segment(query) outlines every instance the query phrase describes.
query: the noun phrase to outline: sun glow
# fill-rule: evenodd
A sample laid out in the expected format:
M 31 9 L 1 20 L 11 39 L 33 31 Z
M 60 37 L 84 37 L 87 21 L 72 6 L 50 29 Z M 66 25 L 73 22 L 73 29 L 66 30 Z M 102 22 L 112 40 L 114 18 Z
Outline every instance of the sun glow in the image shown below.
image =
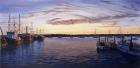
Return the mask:
M 85 23 L 81 24 L 77 24 L 65 25 L 53 25 L 49 24 L 41 25 L 37 25 L 33 28 L 35 29 L 33 30 L 35 34 L 111 34 L 126 33 L 139 33 L 140 31 L 140 29 L 135 27 L 125 27 L 121 28 L 118 26 L 111 26 L 109 27 L 103 26 L 103 24 L 98 23 L 94 24 Z

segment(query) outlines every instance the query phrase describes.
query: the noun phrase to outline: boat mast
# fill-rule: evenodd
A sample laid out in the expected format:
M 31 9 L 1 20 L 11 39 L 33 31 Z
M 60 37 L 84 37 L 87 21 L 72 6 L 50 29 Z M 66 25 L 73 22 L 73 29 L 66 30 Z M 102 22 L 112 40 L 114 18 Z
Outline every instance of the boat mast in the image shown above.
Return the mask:
M 118 32 L 118 34 L 122 34 L 122 27 L 120 25 Z
M 9 14 L 8 26 L 8 32 L 10 32 L 10 28 L 11 24 L 10 26 L 11 22 L 11 18 Z
M 3 32 L 1 27 L 0 25 L 0 30 L 2 35 L 0 36 L 3 36 Z
M 33 23 L 31 23 L 31 34 L 33 34 Z
M 28 26 L 26 26 L 26 34 L 28 34 Z
M 1 50 L 2 44 L 2 40 L 3 32 L 1 26 L 0 27 L 1 34 L 0 39 L 0 52 Z
M 16 22 L 14 17 L 14 22 L 13 26 L 14 28 L 14 32 L 16 32 Z
M 19 15 L 19 34 L 21 34 L 21 24 L 20 17 L 20 13 Z

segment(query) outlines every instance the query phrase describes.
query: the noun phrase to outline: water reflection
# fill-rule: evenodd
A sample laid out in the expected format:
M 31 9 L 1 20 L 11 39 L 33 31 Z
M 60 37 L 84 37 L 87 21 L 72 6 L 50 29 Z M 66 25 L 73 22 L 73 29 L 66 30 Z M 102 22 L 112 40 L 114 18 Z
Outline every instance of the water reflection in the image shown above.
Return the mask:
M 55 68 L 93 68 L 125 68 L 123 67 L 132 68 L 139 68 L 139 59 L 134 59 L 134 58 L 130 56 L 124 55 L 122 53 L 115 50 L 113 51 L 102 51 L 96 50 L 96 43 L 97 39 L 91 38 L 46 38 L 44 41 L 40 42 L 36 41 L 31 43 L 27 43 L 19 46 L 10 45 L 5 49 L 1 51 L 0 60 L 1 58 L 0 63 L 2 68 L 16 68 L 14 67 L 21 68 L 44 68 L 48 67 Z

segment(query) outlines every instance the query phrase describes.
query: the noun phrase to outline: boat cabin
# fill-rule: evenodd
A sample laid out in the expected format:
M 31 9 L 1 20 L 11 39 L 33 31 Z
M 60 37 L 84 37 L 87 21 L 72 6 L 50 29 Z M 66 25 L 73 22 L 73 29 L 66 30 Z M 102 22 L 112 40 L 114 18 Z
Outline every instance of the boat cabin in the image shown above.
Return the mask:
M 7 32 L 7 37 L 13 39 L 15 38 L 15 32 Z

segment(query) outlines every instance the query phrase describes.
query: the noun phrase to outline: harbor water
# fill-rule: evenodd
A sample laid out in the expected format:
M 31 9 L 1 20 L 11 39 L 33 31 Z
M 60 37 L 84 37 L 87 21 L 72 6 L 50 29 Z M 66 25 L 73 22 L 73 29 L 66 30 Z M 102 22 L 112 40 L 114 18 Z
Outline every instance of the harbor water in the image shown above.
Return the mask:
M 115 50 L 111 50 L 101 51 L 96 49 L 96 45 L 97 39 L 95 38 L 90 37 L 84 38 L 76 38 L 78 37 L 72 38 L 66 38 L 68 37 L 63 38 L 59 38 L 55 37 L 56 38 L 45 38 L 44 41 L 35 41 L 30 43 L 26 43 L 22 45 L 14 46 L 16 45 L 10 45 L 6 48 L 0 51 L 0 68 L 140 68 L 140 59 L 133 56 L 127 55 L 122 53 L 122 52 Z

